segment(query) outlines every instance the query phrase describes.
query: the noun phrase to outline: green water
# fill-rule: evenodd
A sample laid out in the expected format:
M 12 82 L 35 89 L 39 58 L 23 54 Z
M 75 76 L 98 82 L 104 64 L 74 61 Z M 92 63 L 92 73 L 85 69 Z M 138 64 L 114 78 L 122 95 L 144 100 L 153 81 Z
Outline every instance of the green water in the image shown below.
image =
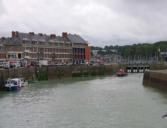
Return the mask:
M 167 128 L 167 120 L 160 117 L 167 112 L 167 92 L 163 92 L 156 89 L 151 88 L 147 88 L 142 85 L 143 74 L 134 74 L 123 78 L 113 77 L 72 78 L 54 81 L 48 81 L 39 83 L 26 87 L 22 88 L 19 92 L 0 92 L 0 128 Z

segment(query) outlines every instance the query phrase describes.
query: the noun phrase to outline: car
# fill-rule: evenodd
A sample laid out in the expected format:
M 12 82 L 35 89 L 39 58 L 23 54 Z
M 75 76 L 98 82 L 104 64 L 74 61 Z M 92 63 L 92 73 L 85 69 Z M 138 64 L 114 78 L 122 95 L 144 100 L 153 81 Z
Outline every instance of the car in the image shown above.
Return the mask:
M 56 64 L 56 66 L 63 66 L 63 64 Z
M 49 64 L 48 66 L 49 66 L 53 67 L 57 65 L 55 64 Z
M 27 64 L 27 67 L 31 67 L 32 65 L 31 64 Z
M 6 69 L 7 69 L 11 66 L 9 66 L 9 62 L 0 62 L 0 67 Z

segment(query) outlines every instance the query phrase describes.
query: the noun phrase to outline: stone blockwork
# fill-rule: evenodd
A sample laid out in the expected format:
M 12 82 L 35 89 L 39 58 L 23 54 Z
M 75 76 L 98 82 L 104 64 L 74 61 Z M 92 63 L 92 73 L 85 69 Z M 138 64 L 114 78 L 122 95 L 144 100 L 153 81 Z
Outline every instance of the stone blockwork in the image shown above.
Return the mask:
M 151 70 L 162 70 L 167 69 L 167 65 L 166 65 L 162 63 L 158 64 L 151 64 L 150 67 Z
M 116 65 L 100 66 L 87 66 L 81 65 L 83 66 L 68 66 L 50 67 L 40 67 L 42 68 L 36 67 L 31 67 L 14 69 L 8 69 L 0 71 L 0 84 L 2 87 L 4 80 L 5 80 L 9 78 L 22 77 L 26 78 L 27 79 L 34 79 L 34 77 L 40 76 L 42 74 L 47 75 L 47 79 L 54 79 L 66 77 L 71 77 L 73 72 L 87 72 L 91 74 L 91 72 L 95 71 L 99 71 L 103 70 L 104 71 L 104 75 L 107 75 L 112 74 L 118 71 L 120 67 L 118 66 L 120 65 Z
M 143 85 L 148 86 L 150 86 L 158 88 L 167 89 L 167 70 L 159 70 L 155 71 L 148 71 L 144 73 L 143 81 Z

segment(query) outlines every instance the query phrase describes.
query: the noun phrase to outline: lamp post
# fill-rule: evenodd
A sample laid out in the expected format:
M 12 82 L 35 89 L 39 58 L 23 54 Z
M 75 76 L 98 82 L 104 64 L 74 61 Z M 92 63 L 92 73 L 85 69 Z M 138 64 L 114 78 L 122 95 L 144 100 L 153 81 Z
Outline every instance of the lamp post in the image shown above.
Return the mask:
M 160 48 L 158 48 L 157 51 L 157 59 L 159 62 L 160 52 Z

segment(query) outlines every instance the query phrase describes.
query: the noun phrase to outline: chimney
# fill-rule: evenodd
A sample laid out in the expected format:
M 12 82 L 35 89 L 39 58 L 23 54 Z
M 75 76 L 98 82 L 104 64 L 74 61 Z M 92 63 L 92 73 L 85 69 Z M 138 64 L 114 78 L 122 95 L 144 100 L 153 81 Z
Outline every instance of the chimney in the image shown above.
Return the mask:
M 4 37 L 1 38 L 2 40 L 3 41 L 7 39 Z
M 13 30 L 12 32 L 12 37 L 13 39 L 16 35 L 16 34 Z
M 43 36 L 43 34 L 41 33 L 38 34 L 41 36 Z
M 56 38 L 56 35 L 55 34 L 51 34 L 50 37 L 52 39 Z
M 18 37 L 19 33 L 17 30 L 15 33 L 15 37 Z
M 67 36 L 67 32 L 63 32 L 62 35 L 62 37 L 67 38 L 68 34 Z
M 30 32 L 28 33 L 32 36 L 34 36 L 34 32 Z

